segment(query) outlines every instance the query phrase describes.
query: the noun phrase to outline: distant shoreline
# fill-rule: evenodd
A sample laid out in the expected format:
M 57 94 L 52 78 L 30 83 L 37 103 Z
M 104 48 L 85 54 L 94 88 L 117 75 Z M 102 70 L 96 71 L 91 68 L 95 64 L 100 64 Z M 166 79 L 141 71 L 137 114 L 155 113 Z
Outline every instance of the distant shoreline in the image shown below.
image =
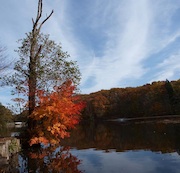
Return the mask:
M 119 118 L 111 120 L 110 121 L 124 122 L 131 121 L 136 121 L 151 120 L 163 120 L 168 119 L 172 119 L 176 118 L 174 119 L 180 118 L 180 115 L 166 115 L 162 116 L 157 116 L 143 117 L 129 118 Z

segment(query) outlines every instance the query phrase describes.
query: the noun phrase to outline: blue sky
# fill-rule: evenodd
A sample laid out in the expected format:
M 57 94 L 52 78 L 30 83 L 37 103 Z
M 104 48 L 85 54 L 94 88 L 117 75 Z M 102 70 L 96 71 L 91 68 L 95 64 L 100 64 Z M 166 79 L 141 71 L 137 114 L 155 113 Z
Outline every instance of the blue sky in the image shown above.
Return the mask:
M 72 59 L 77 61 L 82 74 L 82 78 L 80 88 L 82 93 L 90 93 L 104 89 L 108 89 L 116 87 L 133 87 L 142 85 L 153 81 L 170 80 L 176 80 L 180 78 L 180 0 L 90 0 L 44 0 L 43 12 L 45 17 L 54 8 L 54 14 L 43 27 L 43 32 L 50 34 L 51 39 L 61 43 L 64 51 L 66 51 L 70 54 Z M 18 48 L 17 40 L 25 37 L 25 33 L 31 31 L 32 27 L 32 23 L 31 19 L 36 16 L 37 4 L 38 0 L 1 0 L 0 14 L 0 43 L 7 47 L 7 52 L 10 59 L 18 59 L 17 55 L 13 50 Z M 0 101 L 4 104 L 9 103 L 11 97 L 9 88 L 0 88 Z

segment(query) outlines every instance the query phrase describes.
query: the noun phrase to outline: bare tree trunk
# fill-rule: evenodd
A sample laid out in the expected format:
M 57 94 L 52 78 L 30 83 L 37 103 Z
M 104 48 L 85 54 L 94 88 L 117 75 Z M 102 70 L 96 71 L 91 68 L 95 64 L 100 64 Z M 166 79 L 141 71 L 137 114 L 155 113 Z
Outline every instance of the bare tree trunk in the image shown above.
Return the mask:
M 39 36 L 42 25 L 50 18 L 53 13 L 53 9 L 52 11 L 40 24 L 39 21 L 41 19 L 42 15 L 42 0 L 39 0 L 38 3 L 38 8 L 36 20 L 32 19 L 33 24 L 33 28 L 31 33 L 29 36 L 30 41 L 31 45 L 30 50 L 29 73 L 29 79 L 28 83 L 29 87 L 29 94 L 28 98 L 29 104 L 29 116 L 34 111 L 36 104 L 36 95 L 37 77 L 36 69 L 37 67 L 37 62 L 39 58 L 39 56 L 41 52 L 42 46 L 40 45 L 38 45 L 38 36 Z M 30 129 L 32 129 L 34 125 L 34 124 L 30 118 L 28 121 L 28 125 Z
M 34 61 L 30 60 L 29 69 L 30 70 L 29 77 L 29 99 L 28 97 L 29 101 L 29 115 L 32 113 L 36 105 L 35 103 L 36 87 L 36 82 L 37 84 L 36 78 L 37 74 L 36 76 L 36 67 L 35 69 L 36 65 L 35 66 L 36 62 L 37 61 Z M 31 57 L 30 58 L 31 60 Z

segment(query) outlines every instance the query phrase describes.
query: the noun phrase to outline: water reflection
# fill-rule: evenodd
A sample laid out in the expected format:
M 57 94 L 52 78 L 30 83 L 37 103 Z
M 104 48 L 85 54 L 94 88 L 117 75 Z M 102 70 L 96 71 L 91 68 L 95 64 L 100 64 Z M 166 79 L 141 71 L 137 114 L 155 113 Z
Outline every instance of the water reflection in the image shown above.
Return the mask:
M 51 172 L 78 173 L 82 172 L 89 173 L 97 173 L 101 172 L 106 173 L 122 173 L 126 172 L 131 173 L 178 173 L 180 169 L 180 123 L 176 122 L 167 123 L 166 121 L 162 122 L 139 123 L 117 122 L 85 123 L 80 124 L 77 128 L 71 132 L 71 136 L 60 142 L 62 146 L 56 147 L 50 147 L 39 150 L 35 150 L 31 151 L 27 150 L 23 150 L 18 156 L 19 166 L 19 172 L 35 172 L 39 173 L 42 172 L 46 173 Z
M 75 156 L 71 154 L 70 149 L 69 147 L 56 147 L 58 148 L 52 147 L 47 147 L 47 148 L 31 150 L 32 151 L 21 152 L 19 158 L 20 172 L 34 172 L 41 173 L 39 172 L 48 173 L 50 172 L 55 173 L 81 173 L 80 169 L 79 171 L 78 168 L 79 163 L 80 165 L 80 160 Z
M 178 152 L 180 148 L 180 123 L 162 123 L 164 122 L 158 123 L 129 123 L 107 122 L 91 124 L 84 123 L 71 133 L 71 137 L 64 140 L 62 142 L 63 145 L 68 145 L 74 147 L 78 149 L 82 149 L 93 148 L 107 151 L 111 149 L 115 149 L 118 152 L 129 150 L 144 150 L 159 151 L 163 153 Z
M 18 164 L 18 153 L 14 153 L 16 154 L 11 155 L 8 161 L 7 159 L 6 159 L 2 157 L 0 157 L 0 173 L 19 173 Z
M 97 173 L 101 172 L 106 173 L 126 173 L 124 172 L 133 173 L 179 173 L 180 167 L 180 158 L 178 154 L 176 153 L 163 154 L 154 152 L 141 150 L 135 151 L 130 151 L 118 152 L 112 151 L 108 153 L 104 152 L 100 150 L 88 149 L 84 149 L 86 150 L 82 150 L 78 151 L 78 155 L 83 161 L 79 168 L 79 169 L 83 170 L 87 173 Z M 98 160 L 98 162 L 95 161 Z M 95 160 L 93 159 L 96 158 Z
M 105 123 L 89 124 L 83 124 L 71 133 L 71 137 L 63 141 L 64 145 L 69 145 L 75 148 L 72 152 L 73 154 L 77 154 L 82 163 L 79 167 L 80 170 L 85 170 L 86 173 L 100 173 L 98 172 L 108 173 L 112 172 L 117 173 L 122 173 L 126 172 L 131 173 L 176 173 L 180 172 L 180 158 L 179 154 L 180 144 L 180 124 L 178 123 L 155 122 L 147 123 L 128 123 L 104 122 Z

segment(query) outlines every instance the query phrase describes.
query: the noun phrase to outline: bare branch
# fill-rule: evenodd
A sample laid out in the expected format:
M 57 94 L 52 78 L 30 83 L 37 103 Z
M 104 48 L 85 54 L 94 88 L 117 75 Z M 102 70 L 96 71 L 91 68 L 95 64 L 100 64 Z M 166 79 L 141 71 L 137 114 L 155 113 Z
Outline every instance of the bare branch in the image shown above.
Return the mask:
M 34 24 L 34 19 L 32 17 L 32 22 L 34 27 L 35 22 Z
M 42 45 L 41 44 L 35 56 L 35 58 L 37 58 L 39 54 L 40 54 L 42 49 Z
M 34 19 L 32 20 L 33 24 L 33 28 L 32 33 L 35 34 L 35 31 L 37 35 L 39 33 L 42 26 L 52 15 L 54 11 L 52 10 L 50 14 L 43 20 L 39 26 L 39 28 L 37 27 L 38 25 L 38 23 L 42 16 L 42 7 L 43 5 L 42 0 L 39 0 L 38 4 L 38 8 L 37 15 L 35 22 L 34 23 Z
M 34 33 L 35 32 L 37 28 L 38 22 L 40 19 L 42 15 L 42 0 L 39 0 L 38 4 L 38 8 L 37 15 L 35 22 L 33 22 L 33 28 L 32 32 Z M 34 20 L 33 19 L 33 21 L 34 21 Z
M 50 14 L 49 13 L 49 17 L 48 15 L 47 17 L 41 24 L 39 28 L 41 28 L 42 25 L 50 18 L 54 11 L 52 10 Z
M 39 20 L 41 18 L 42 12 L 42 0 L 39 0 L 38 5 L 38 10 L 36 20 Z

